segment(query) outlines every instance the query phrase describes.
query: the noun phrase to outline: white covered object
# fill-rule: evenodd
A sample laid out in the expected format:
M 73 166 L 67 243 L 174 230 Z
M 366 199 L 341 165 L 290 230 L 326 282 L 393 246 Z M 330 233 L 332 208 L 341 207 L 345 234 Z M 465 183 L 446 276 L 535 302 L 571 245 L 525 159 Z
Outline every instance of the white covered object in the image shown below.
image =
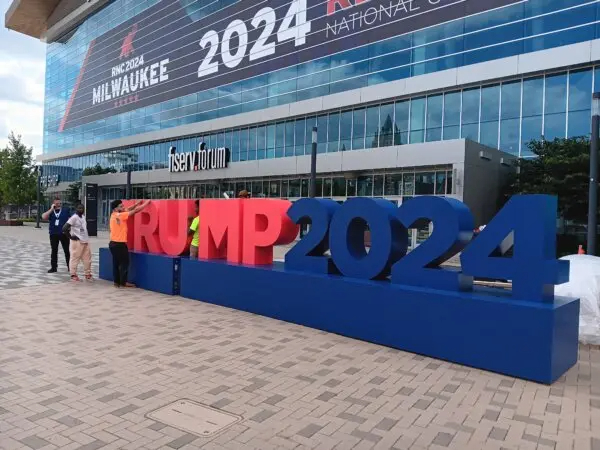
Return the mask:
M 585 255 L 570 255 L 560 259 L 570 261 L 570 282 L 555 287 L 555 295 L 569 297 L 580 298 L 580 308 L 579 341 L 585 344 L 591 344 L 600 345 L 600 257 Z

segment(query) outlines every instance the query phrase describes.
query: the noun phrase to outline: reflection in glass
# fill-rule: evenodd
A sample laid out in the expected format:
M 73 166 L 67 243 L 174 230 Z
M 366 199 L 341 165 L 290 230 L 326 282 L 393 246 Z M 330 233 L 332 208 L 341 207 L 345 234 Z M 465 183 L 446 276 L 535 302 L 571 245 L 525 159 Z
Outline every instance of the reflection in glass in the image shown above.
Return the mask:
M 297 179 L 290 179 L 289 182 L 289 196 L 290 198 L 301 197 L 301 194 L 300 179 L 295 178 Z
M 294 156 L 294 144 L 295 122 L 293 121 L 287 121 L 285 124 L 285 149 L 284 156 Z
M 306 178 L 302 178 L 301 181 L 301 196 L 304 197 L 308 197 L 309 193 L 309 180 Z
M 519 118 L 515 119 L 506 119 L 501 121 L 500 144 L 500 148 L 501 150 L 516 156 L 520 155 L 519 154 Z
M 250 128 L 249 132 L 248 141 L 248 160 L 256 160 L 257 156 L 256 141 L 257 143 L 257 128 L 253 127 L 255 128 Z
M 405 173 L 403 176 L 403 188 L 402 195 L 405 196 L 413 196 L 414 194 L 414 187 L 415 177 L 414 173 Z
M 375 197 L 379 197 L 383 196 L 384 186 L 384 176 L 382 175 L 376 175 L 374 176 L 373 187 L 373 196 Z
M 409 143 L 408 134 L 409 130 L 410 110 L 410 100 L 395 103 L 394 130 L 394 141 L 395 145 L 401 145 Z
M 275 137 L 276 133 L 275 126 L 274 124 L 271 124 L 267 126 L 267 158 L 274 158 L 275 156 Z
M 423 173 L 415 173 L 415 195 L 433 195 L 435 191 L 434 192 L 435 180 L 435 172 L 427 172 Z
M 326 178 L 324 179 L 323 180 L 323 197 L 331 197 L 332 195 L 332 183 L 331 178 Z
M 542 130 L 542 115 L 536 115 L 538 116 L 524 117 L 522 121 L 522 127 L 521 134 L 522 132 L 521 143 L 521 156 L 530 156 L 531 154 L 527 144 L 533 140 L 538 140 L 541 138 Z
M 566 113 L 559 113 L 557 114 L 546 114 L 544 118 L 544 136 L 546 140 L 553 140 L 556 138 L 566 138 Z
M 380 110 L 380 126 L 378 132 L 379 137 L 378 140 L 378 147 L 385 147 L 393 145 L 394 129 L 394 103 L 389 104 L 381 105 Z
M 272 180 L 268 182 L 267 181 L 268 191 L 266 194 L 269 197 L 275 198 L 280 197 L 281 192 L 280 185 L 280 181 L 278 180 Z
M 544 81 L 543 76 L 539 78 L 526 79 L 523 83 L 523 117 L 530 116 L 542 115 L 543 111 L 544 89 Z
M 340 117 L 340 113 L 333 113 L 329 114 L 327 135 L 328 137 L 328 143 L 327 152 L 337 152 L 339 149 L 339 137 Z
M 410 143 L 418 143 L 423 142 L 424 138 L 425 118 L 425 111 L 426 107 L 425 98 L 411 99 L 410 129 Z
M 501 118 L 505 119 L 520 118 L 521 96 L 521 83 L 517 81 L 518 82 L 503 83 L 501 89 Z
M 346 196 L 346 181 L 344 177 L 334 177 L 333 179 L 332 177 L 333 189 L 333 197 L 342 197 Z
M 285 123 L 280 122 L 275 124 L 275 157 L 277 158 L 282 157 L 284 152 L 285 132 Z
M 325 153 L 327 150 L 327 130 L 328 118 L 326 114 L 324 115 L 318 116 L 317 121 L 317 153 Z M 312 129 L 311 131 L 311 137 L 312 135 Z M 312 143 L 312 137 L 311 140 Z
M 427 126 L 426 141 L 437 141 L 441 140 L 442 132 L 443 99 L 443 95 L 427 96 L 427 117 L 426 122 Z
M 357 180 L 355 179 L 348 179 L 347 182 L 347 194 L 345 194 L 349 197 L 352 197 L 356 196 L 357 190 Z
M 346 111 L 341 113 L 340 118 L 340 150 L 342 151 L 351 150 L 352 125 L 352 111 Z
M 545 114 L 562 113 L 566 111 L 567 85 L 567 74 L 559 74 L 557 75 L 547 76 L 545 82 L 546 82 L 545 105 Z
M 305 142 L 304 144 L 305 136 L 305 127 L 306 121 L 303 117 L 299 119 L 296 119 L 295 124 L 295 134 L 294 138 L 295 146 L 294 154 L 297 156 L 304 155 L 305 153 Z
M 379 106 L 375 106 L 367 108 L 366 113 L 366 148 L 375 148 L 378 146 L 379 118 Z
M 353 124 L 352 128 L 353 132 L 352 137 L 352 149 L 355 150 L 364 148 L 365 119 L 365 109 L 364 108 L 360 109 L 353 110 Z
M 402 196 L 402 181 L 403 177 L 401 173 L 396 174 L 386 174 L 385 179 L 385 196 Z
M 569 113 L 568 120 L 568 136 L 570 137 L 589 136 L 591 132 L 591 110 L 584 110 L 582 111 L 573 111 Z
M 373 195 L 373 176 L 369 175 L 367 176 L 362 176 L 358 177 L 357 182 L 357 196 L 369 196 L 369 197 Z
M 479 125 L 480 103 L 480 88 L 475 89 L 471 89 L 463 91 L 462 102 L 462 109 L 461 120 L 462 124 L 461 131 L 461 137 L 467 139 L 478 141 L 479 139 Z
M 457 139 L 460 137 L 459 129 L 461 109 L 461 92 L 453 92 L 444 94 L 444 119 L 443 138 L 444 140 Z
M 435 188 L 435 194 L 438 195 L 445 195 L 446 191 L 446 171 L 442 172 L 438 171 L 437 173 L 436 171 Z

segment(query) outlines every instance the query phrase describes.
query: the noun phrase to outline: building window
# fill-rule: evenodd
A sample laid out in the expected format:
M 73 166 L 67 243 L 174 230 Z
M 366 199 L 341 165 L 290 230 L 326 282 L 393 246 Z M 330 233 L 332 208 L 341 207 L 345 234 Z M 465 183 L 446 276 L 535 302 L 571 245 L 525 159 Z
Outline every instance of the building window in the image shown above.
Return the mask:
M 462 91 L 462 98 L 461 129 L 461 138 L 475 141 L 479 141 L 480 92 L 480 88 Z
M 364 149 L 365 131 L 365 108 L 353 110 L 352 142 L 352 149 L 357 150 Z
M 410 144 L 419 143 L 424 142 L 425 121 L 425 117 L 426 107 L 425 98 L 411 99 L 410 129 Z
M 567 74 L 556 74 L 558 75 L 547 76 L 545 80 L 545 100 L 544 123 L 544 136 L 546 140 L 553 140 L 556 138 L 566 138 L 566 115 L 567 83 Z
M 444 95 L 443 139 L 445 140 L 458 139 L 460 136 L 460 126 L 461 104 L 461 92 L 451 92 Z
M 426 139 L 428 142 L 441 140 L 442 136 L 443 98 L 443 95 L 436 95 L 427 97 L 427 109 L 426 107 L 427 115 L 426 122 L 427 126 Z

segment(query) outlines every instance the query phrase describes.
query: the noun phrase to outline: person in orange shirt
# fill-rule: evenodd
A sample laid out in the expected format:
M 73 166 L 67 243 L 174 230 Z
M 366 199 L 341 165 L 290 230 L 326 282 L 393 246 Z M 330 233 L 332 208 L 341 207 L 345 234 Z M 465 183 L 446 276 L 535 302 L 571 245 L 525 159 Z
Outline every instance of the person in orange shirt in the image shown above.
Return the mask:
M 110 219 L 109 225 L 110 229 L 110 239 L 109 246 L 113 259 L 113 275 L 115 287 L 136 287 L 128 281 L 129 251 L 127 246 L 128 236 L 128 218 L 143 210 L 150 202 L 150 200 L 140 201 L 128 208 L 124 208 L 122 200 L 114 200 L 111 204 L 112 213 Z

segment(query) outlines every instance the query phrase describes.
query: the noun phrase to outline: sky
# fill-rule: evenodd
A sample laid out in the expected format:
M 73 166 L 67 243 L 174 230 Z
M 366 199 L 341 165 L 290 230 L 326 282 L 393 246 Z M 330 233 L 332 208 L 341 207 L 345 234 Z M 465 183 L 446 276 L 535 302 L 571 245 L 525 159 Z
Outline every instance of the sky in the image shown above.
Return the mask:
M 5 14 L 12 0 L 0 0 L 0 149 L 6 145 L 8 134 L 12 131 L 16 134 L 20 134 L 25 145 L 33 147 L 33 155 L 42 154 L 45 56 L 45 44 L 38 40 L 6 29 L 4 23 Z

